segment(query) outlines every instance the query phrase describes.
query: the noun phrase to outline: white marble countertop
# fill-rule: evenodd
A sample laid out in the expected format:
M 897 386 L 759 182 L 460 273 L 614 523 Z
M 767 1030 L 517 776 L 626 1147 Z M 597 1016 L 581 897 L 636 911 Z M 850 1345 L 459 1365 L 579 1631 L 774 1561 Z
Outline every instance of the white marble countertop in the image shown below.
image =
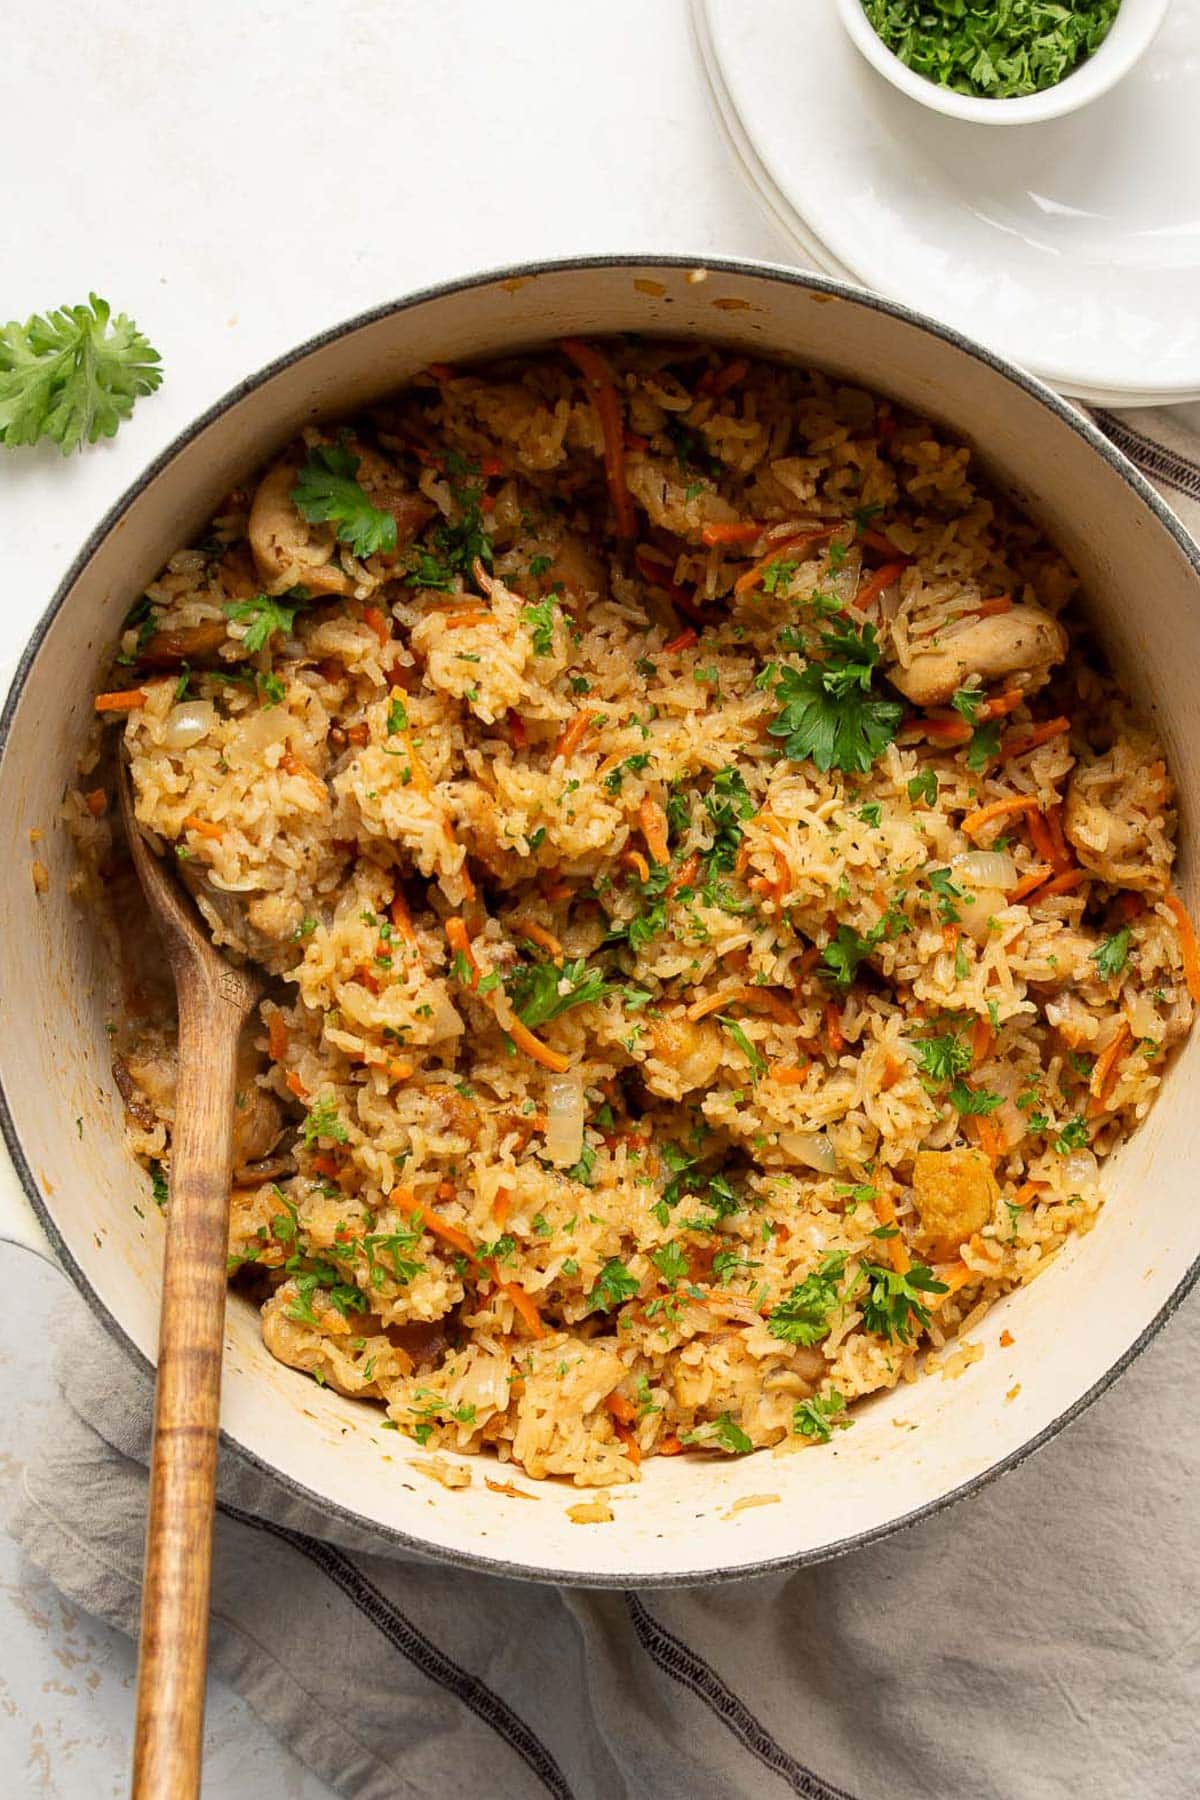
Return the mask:
M 164 355 L 166 382 L 114 440 L 66 463 L 48 448 L 4 458 L 0 471 L 0 669 L 12 662 L 88 529 L 167 441 L 238 379 L 322 326 L 431 281 L 524 258 L 613 250 L 789 257 L 746 190 L 716 127 L 690 39 L 685 0 L 512 0 L 500 7 L 473 0 L 214 0 L 200 6 L 179 0 L 10 0 L 6 21 L 0 165 L 7 171 L 0 314 L 13 318 L 99 292 L 135 317 Z M 0 1790 L 86 1800 L 126 1792 L 134 1654 L 126 1641 L 64 1607 L 0 1533 Z M 0 1477 L 15 1475 L 48 1416 L 53 1299 L 64 1279 L 21 1250 L 0 1245 Z M 265 1733 L 240 1700 L 214 1682 L 209 1704 L 206 1793 L 228 1800 L 313 1800 L 328 1790 Z
M 14 0 L 7 10 L 0 157 L 6 180 L 0 316 L 17 318 L 98 292 L 136 319 L 164 356 L 165 382 L 113 440 L 65 463 L 49 446 L 3 459 L 0 478 L 0 670 L 12 663 L 87 531 L 165 443 L 236 381 L 319 328 L 431 281 L 527 258 L 587 252 L 657 250 L 787 259 L 787 252 L 745 190 L 715 124 L 690 39 L 685 0 L 513 0 L 501 7 L 468 0 L 208 0 L 203 7 L 174 0 Z M 126 1640 L 67 1609 L 0 1535 L 0 1791 L 65 1800 L 97 1800 L 126 1793 L 135 1658 Z M 19 1301 L 0 1316 L 0 1472 L 14 1475 L 47 1416 L 52 1301 L 62 1279 L 23 1251 L 0 1245 L 0 1283 Z M 328 1790 L 270 1738 L 238 1697 L 214 1682 L 208 1709 L 205 1793 L 227 1800 L 314 1800 Z

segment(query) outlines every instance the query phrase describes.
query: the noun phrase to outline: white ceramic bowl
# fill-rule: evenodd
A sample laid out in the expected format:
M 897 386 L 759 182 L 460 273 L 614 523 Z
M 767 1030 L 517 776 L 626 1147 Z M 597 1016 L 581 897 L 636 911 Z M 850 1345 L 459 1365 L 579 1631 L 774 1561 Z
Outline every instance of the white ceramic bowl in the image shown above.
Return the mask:
M 580 261 L 479 276 L 385 306 L 292 351 L 214 406 L 149 468 L 84 544 L 24 655 L 0 724 L 0 1041 L 0 1122 L 21 1183 L 8 1182 L 10 1209 L 24 1191 L 59 1260 L 114 1335 L 147 1361 L 154 1355 L 163 1222 L 124 1147 L 105 1024 L 117 1004 L 102 936 L 67 891 L 74 855 L 57 818 L 90 725 L 93 683 L 126 609 L 171 551 L 204 525 L 217 501 L 309 420 L 355 411 L 435 360 L 455 362 L 559 337 L 626 331 L 718 339 L 736 349 L 812 363 L 889 395 L 975 441 L 998 479 L 1036 512 L 1085 577 L 1091 614 L 1119 669 L 1156 718 L 1182 794 L 1182 893 L 1195 897 L 1200 857 L 1200 555 L 1152 491 L 1086 419 L 1044 387 L 947 330 L 849 287 L 769 266 L 647 257 Z M 986 1352 L 957 1382 L 933 1378 L 869 1401 L 834 1443 L 785 1456 L 652 1459 L 640 1484 L 616 1493 L 611 1524 L 574 1525 L 566 1514 L 578 1491 L 516 1478 L 538 1503 L 515 1503 L 483 1486 L 487 1466 L 471 1458 L 472 1486 L 450 1493 L 407 1466 L 422 1453 L 407 1437 L 381 1430 L 379 1410 L 346 1400 L 274 1360 L 263 1348 L 256 1309 L 236 1297 L 229 1308 L 223 1422 L 229 1448 L 377 1543 L 411 1547 L 495 1572 L 595 1585 L 696 1583 L 824 1558 L 876 1538 L 970 1490 L 1044 1441 L 1114 1377 L 1179 1301 L 1200 1267 L 1200 1211 L 1193 1192 L 1200 1145 L 1200 1032 L 1169 1069 L 1153 1116 L 1109 1167 L 1109 1200 L 1094 1232 L 1071 1242 L 1041 1280 L 1003 1300 L 972 1335 Z M 49 893 L 36 895 L 28 866 L 34 853 L 50 868 Z M 765 1494 L 779 1502 L 732 1512 L 736 1500 Z M 1129 1489 L 1137 1493 L 1137 1444 L 1129 1445 Z
M 1055 118 L 1082 107 L 1105 92 L 1130 71 L 1154 39 L 1171 0 L 1123 0 L 1115 20 L 1098 51 L 1057 84 L 1033 95 L 1007 99 L 990 99 L 965 95 L 941 86 L 910 69 L 883 43 L 867 19 L 861 0 L 835 0 L 841 19 L 859 51 L 893 86 L 929 108 L 959 119 L 989 125 L 1035 123 Z

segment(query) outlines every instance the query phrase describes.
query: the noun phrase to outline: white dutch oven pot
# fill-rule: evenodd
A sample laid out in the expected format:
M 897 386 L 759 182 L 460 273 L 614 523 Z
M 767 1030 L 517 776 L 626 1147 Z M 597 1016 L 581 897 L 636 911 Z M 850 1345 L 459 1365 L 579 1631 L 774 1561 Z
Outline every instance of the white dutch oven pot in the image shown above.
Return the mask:
M 25 653 L 0 724 L 0 841 L 9 847 L 0 888 L 0 1067 L 3 1129 L 19 1181 L 6 1179 L 15 1236 L 38 1230 L 109 1329 L 144 1359 L 154 1358 L 162 1224 L 143 1177 L 126 1157 L 104 1023 L 115 1005 L 100 935 L 66 892 L 73 852 L 56 818 L 88 725 L 94 678 L 127 608 L 168 555 L 203 525 L 216 502 L 305 423 L 359 409 L 427 365 L 513 350 L 561 335 L 632 331 L 717 339 L 734 348 L 810 363 L 893 397 L 975 443 L 997 479 L 1034 512 L 1082 574 L 1101 639 L 1137 697 L 1153 714 L 1181 792 L 1183 894 L 1195 901 L 1200 820 L 1200 557 L 1138 473 L 1073 409 L 1040 385 L 948 331 L 844 286 L 771 267 L 634 258 L 572 262 L 468 280 L 382 308 L 306 344 L 231 393 L 160 457 L 87 542 Z M 519 1478 L 539 1503 L 515 1503 L 483 1487 L 494 1465 L 472 1459 L 473 1485 L 451 1493 L 405 1466 L 418 1447 L 380 1426 L 381 1412 L 343 1399 L 273 1360 L 262 1346 L 255 1310 L 236 1299 L 229 1310 L 223 1416 L 227 1446 L 383 1544 L 409 1546 L 497 1572 L 591 1584 L 700 1582 L 828 1557 L 910 1522 L 1021 1459 L 1074 1415 L 1130 1361 L 1185 1294 L 1200 1265 L 1198 1033 L 1170 1068 L 1151 1121 L 1107 1168 L 1109 1200 L 1093 1233 L 1072 1243 L 1037 1283 L 1006 1298 L 974 1333 L 986 1352 L 957 1382 L 934 1378 L 869 1401 L 832 1445 L 785 1456 L 654 1459 L 638 1485 L 617 1492 L 612 1524 L 574 1525 L 565 1510 L 581 1493 Z M 35 896 L 26 848 L 33 827 L 52 876 L 48 895 Z M 779 1502 L 731 1513 L 738 1498 L 767 1494 Z

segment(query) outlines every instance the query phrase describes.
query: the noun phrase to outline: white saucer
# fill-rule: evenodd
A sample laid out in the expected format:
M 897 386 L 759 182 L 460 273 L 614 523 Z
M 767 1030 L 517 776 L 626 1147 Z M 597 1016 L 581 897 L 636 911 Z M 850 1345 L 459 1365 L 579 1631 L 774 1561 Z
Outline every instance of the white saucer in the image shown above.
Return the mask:
M 1200 0 L 1174 0 L 1161 33 L 1141 63 L 1117 88 L 1082 111 L 1044 124 L 997 130 L 933 114 L 888 85 L 855 50 L 828 0 L 693 0 L 697 37 L 718 107 L 740 161 L 761 198 L 805 260 L 946 321 L 1074 396 L 1108 406 L 1140 406 L 1200 399 Z

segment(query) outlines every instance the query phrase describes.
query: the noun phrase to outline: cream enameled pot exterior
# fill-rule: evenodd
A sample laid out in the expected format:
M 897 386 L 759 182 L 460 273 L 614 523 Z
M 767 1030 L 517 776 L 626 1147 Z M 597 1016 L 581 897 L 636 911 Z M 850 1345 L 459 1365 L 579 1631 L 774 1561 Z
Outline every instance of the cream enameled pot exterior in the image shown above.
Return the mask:
M 216 407 L 153 466 L 92 537 L 50 608 L 17 674 L 0 729 L 0 839 L 9 849 L 0 882 L 0 1070 L 4 1132 L 22 1184 L 61 1262 L 112 1330 L 152 1359 L 163 1222 L 123 1146 L 104 1023 L 116 1006 L 101 936 L 66 892 L 73 856 L 57 815 L 87 729 L 94 676 L 127 608 L 166 557 L 204 523 L 216 501 L 305 422 L 361 407 L 434 360 L 454 362 L 566 335 L 629 331 L 718 339 L 735 347 L 815 364 L 937 418 L 978 446 L 996 474 L 1042 521 L 1084 576 L 1092 615 L 1112 656 L 1161 732 L 1181 793 L 1183 895 L 1195 898 L 1200 790 L 1200 590 L 1195 550 L 1140 478 L 1073 409 L 1036 383 L 950 333 L 851 289 L 772 267 L 626 258 L 516 270 L 419 295 L 332 331 L 254 378 Z M 537 1503 L 510 1501 L 483 1486 L 492 1465 L 472 1460 L 472 1486 L 451 1493 L 404 1465 L 420 1451 L 371 1408 L 349 1402 L 274 1361 L 262 1347 L 255 1311 L 237 1300 L 230 1306 L 223 1415 L 228 1444 L 379 1539 L 530 1577 L 618 1585 L 713 1580 L 828 1555 L 895 1528 L 1018 1459 L 1074 1412 L 1130 1358 L 1187 1290 L 1200 1258 L 1198 1035 L 1172 1066 L 1151 1121 L 1109 1168 L 1109 1201 L 1094 1232 L 1070 1246 L 1035 1285 L 1005 1299 L 974 1333 L 986 1352 L 957 1382 L 933 1378 L 871 1401 L 830 1447 L 728 1460 L 656 1459 L 638 1485 L 615 1491 L 611 1524 L 574 1525 L 566 1514 L 579 1492 L 517 1478 Z M 26 850 L 31 828 L 40 828 L 51 889 L 35 895 Z M 778 1503 L 732 1512 L 740 1497 L 766 1495 Z

